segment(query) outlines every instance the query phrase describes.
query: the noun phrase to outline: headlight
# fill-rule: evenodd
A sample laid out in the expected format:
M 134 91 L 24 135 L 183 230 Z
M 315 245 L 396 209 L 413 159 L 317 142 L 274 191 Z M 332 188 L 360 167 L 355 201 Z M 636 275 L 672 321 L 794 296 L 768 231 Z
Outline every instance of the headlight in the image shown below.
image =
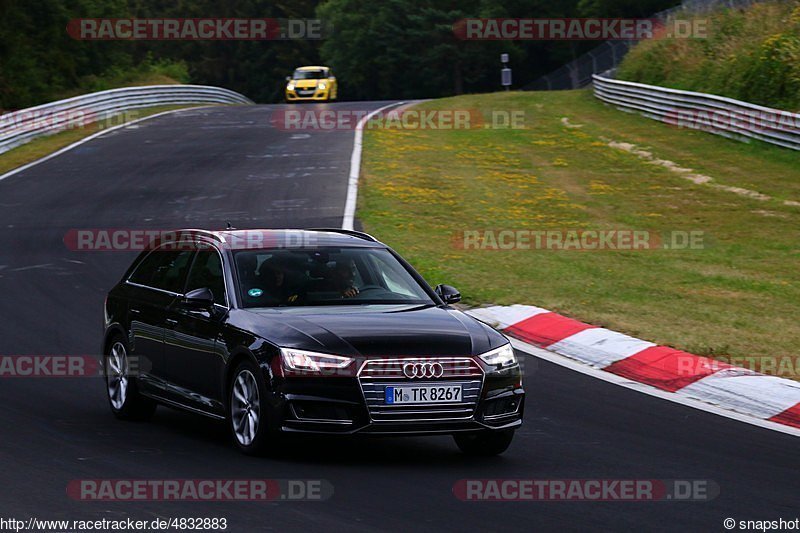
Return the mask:
M 518 363 L 515 356 L 514 351 L 510 343 L 503 346 L 480 355 L 480 358 L 489 365 L 495 366 L 500 369 L 512 366 Z
M 325 370 L 331 370 L 344 369 L 353 362 L 352 358 L 334 355 L 317 353 L 285 348 L 281 349 L 281 355 L 284 367 L 289 370 L 308 372 L 319 372 Z
M 327 86 L 326 83 L 322 82 L 321 81 L 318 85 L 318 88 L 321 90 L 325 90 Z
M 295 86 L 294 82 L 289 82 L 287 86 L 287 90 L 294 90 Z

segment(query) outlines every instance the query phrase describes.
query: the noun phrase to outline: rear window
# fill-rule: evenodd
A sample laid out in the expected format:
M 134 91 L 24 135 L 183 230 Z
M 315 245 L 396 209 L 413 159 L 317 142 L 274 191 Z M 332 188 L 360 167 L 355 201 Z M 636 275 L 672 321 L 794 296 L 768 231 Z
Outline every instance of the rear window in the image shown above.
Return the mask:
M 194 252 L 193 250 L 163 250 L 157 249 L 150 253 L 136 268 L 129 279 L 130 282 L 149 287 L 177 293 L 182 292 L 191 259 Z

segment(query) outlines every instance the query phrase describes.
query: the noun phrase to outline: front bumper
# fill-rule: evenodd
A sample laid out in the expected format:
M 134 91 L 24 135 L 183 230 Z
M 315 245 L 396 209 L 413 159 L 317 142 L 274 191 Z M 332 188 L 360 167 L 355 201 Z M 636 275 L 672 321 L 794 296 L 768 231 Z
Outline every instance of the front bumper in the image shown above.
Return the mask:
M 482 369 L 480 379 L 470 376 L 445 377 L 435 382 L 463 382 L 465 391 L 469 390 L 469 383 L 477 381 L 478 385 L 469 403 L 449 406 L 445 404 L 418 404 L 386 413 L 389 407 L 380 400 L 384 385 L 398 382 L 397 378 L 369 379 L 362 376 L 348 377 L 293 377 L 281 378 L 275 382 L 273 409 L 276 430 L 289 433 L 404 435 L 427 435 L 518 428 L 522 423 L 525 395 L 520 379 L 520 372 L 518 367 L 499 372 L 486 372 L 484 366 L 474 363 Z M 432 380 L 406 380 L 398 380 L 403 384 L 423 384 Z M 463 398 L 469 398 L 466 391 Z
M 296 88 L 291 90 L 287 88 L 285 91 L 285 97 L 286 101 L 325 101 L 329 100 L 330 96 L 331 87 L 327 87 L 323 90 L 317 88 L 309 90 Z

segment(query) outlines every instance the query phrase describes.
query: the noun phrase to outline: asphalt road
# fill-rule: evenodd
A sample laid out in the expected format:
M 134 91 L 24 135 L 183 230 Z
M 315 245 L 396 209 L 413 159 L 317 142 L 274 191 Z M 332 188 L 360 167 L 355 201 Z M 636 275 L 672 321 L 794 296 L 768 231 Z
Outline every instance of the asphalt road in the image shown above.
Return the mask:
M 304 439 L 294 442 L 279 458 L 259 459 L 242 456 L 229 441 L 224 425 L 161 407 L 149 424 L 118 422 L 110 415 L 101 379 L 0 379 L 0 518 L 94 519 L 176 517 L 227 517 L 230 531 L 279 530 L 630 530 L 722 530 L 723 519 L 792 519 L 800 516 L 797 439 L 650 397 L 524 355 L 528 399 L 525 423 L 508 452 L 499 458 L 473 459 L 461 455 L 449 437 L 390 439 Z M 259 106 L 185 111 L 117 131 L 0 182 L 0 354 L 96 354 L 100 340 L 103 297 L 135 255 L 127 252 L 70 252 L 61 239 L 72 228 L 127 228 L 222 227 L 228 219 L 237 227 L 340 226 L 353 136 L 350 131 L 289 133 L 269 123 L 277 107 Z M 158 502 L 79 502 L 66 497 L 69 480 L 85 478 L 280 478 L 328 480 L 334 486 L 334 497 L 324 502 L 228 503 Z M 720 485 L 720 495 L 710 502 L 463 502 L 453 497 L 453 483 L 464 478 L 611 479 L 708 479 Z M 383 104 L 337 104 L 338 108 L 373 109 Z

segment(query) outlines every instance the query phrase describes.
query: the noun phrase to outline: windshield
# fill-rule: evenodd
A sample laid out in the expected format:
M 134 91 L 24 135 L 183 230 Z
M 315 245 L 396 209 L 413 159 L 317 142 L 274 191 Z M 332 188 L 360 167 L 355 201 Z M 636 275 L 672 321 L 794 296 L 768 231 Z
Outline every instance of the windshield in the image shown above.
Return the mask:
M 238 275 L 239 292 L 242 306 L 247 308 L 260 307 L 399 304 L 412 305 L 423 305 L 434 304 L 427 292 L 389 251 L 384 249 L 344 248 L 320 248 L 297 250 L 246 250 L 236 252 L 234 256 Z
M 324 70 L 295 70 L 293 75 L 293 79 L 297 80 L 308 79 L 323 79 L 327 77 Z

